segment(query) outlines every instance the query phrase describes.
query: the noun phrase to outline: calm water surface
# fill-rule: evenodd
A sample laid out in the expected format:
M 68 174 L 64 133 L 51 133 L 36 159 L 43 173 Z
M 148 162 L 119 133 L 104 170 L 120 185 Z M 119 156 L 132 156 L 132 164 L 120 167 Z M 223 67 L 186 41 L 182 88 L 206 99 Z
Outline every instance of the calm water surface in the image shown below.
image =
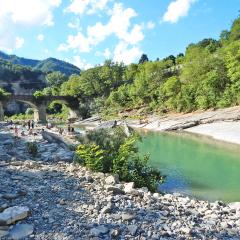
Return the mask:
M 150 164 L 155 167 L 161 170 L 162 174 L 167 176 L 166 181 L 160 186 L 160 190 L 166 192 L 179 192 L 202 199 L 211 200 L 209 201 L 221 200 L 227 202 L 236 201 L 240 201 L 240 146 L 221 142 L 205 137 L 181 132 L 177 133 L 161 133 L 148 131 L 148 132 L 140 131 L 143 137 L 142 141 L 139 145 L 140 154 L 150 154 Z M 76 131 L 83 131 L 85 130 L 83 126 L 75 126 Z
M 162 174 L 167 176 L 165 183 L 160 186 L 160 190 L 168 192 L 178 192 L 186 194 L 202 199 L 206 199 L 211 201 L 218 200 L 222 200 L 227 202 L 234 201 L 240 201 L 240 147 L 236 145 L 231 145 L 203 137 L 181 133 L 164 133 L 148 132 L 143 134 L 143 140 L 139 145 L 140 153 L 149 153 L 151 165 L 161 170 Z

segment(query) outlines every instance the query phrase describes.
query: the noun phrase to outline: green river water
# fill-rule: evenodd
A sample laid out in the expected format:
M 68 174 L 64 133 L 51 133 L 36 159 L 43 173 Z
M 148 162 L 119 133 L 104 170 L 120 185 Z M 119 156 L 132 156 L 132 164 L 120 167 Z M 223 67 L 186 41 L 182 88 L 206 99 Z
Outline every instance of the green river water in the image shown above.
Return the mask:
M 166 192 L 178 192 L 190 195 L 200 199 L 204 199 L 212 201 L 219 200 L 227 202 L 236 201 L 240 201 L 240 150 L 239 146 L 220 142 L 204 137 L 181 133 L 171 133 L 143 132 L 143 140 L 139 145 L 140 153 L 150 153 L 150 162 L 152 166 L 161 170 L 162 174 L 167 176 L 166 181 L 160 186 L 160 190 Z
M 189 195 L 197 198 L 211 201 L 220 200 L 225 202 L 240 201 L 240 149 L 239 145 L 225 143 L 201 136 L 182 132 L 176 133 L 163 133 L 148 131 L 141 131 L 142 141 L 139 145 L 140 154 L 150 154 L 150 164 L 154 167 L 160 169 L 162 174 L 167 176 L 164 183 L 160 185 L 160 190 L 164 192 L 177 192 Z M 84 130 L 84 126 L 76 126 L 76 130 Z

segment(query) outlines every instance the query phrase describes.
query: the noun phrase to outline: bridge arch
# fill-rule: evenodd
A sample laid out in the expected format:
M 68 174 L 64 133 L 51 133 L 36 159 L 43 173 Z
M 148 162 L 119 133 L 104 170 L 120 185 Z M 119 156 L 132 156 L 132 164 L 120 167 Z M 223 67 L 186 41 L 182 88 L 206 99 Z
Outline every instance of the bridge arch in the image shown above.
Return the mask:
M 15 100 L 16 101 L 25 103 L 29 105 L 33 108 L 34 112 L 34 121 L 43 123 L 47 122 L 47 117 L 46 110 L 48 105 L 53 101 L 59 101 L 65 104 L 69 109 L 69 118 L 73 118 L 75 119 L 80 117 L 79 108 L 79 104 L 78 99 L 70 96 L 42 96 L 38 98 L 35 97 L 31 95 L 12 95 L 8 97 L 4 101 L 0 101 L 0 121 L 4 121 L 4 111 L 3 107 L 5 103 Z

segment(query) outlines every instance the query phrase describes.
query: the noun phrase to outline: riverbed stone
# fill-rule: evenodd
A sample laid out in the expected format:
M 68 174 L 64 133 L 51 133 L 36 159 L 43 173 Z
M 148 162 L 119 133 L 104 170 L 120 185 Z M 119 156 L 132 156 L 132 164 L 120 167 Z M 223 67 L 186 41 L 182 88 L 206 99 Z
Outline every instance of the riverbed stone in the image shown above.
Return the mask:
M 1 238 L 6 237 L 9 233 L 9 227 L 7 226 L 0 226 L 0 239 L 3 239 Z
M 90 235 L 96 236 L 97 237 L 101 235 L 101 234 L 105 234 L 108 233 L 109 229 L 107 227 L 103 226 L 100 225 L 100 226 L 93 228 L 90 230 Z
M 15 207 L 10 207 L 6 209 L 1 213 L 0 214 L 0 225 L 9 225 L 16 222 L 16 221 L 24 219 L 27 217 L 30 211 L 28 207 L 24 206 L 13 206 Z
M 126 193 L 123 191 L 123 190 L 116 186 L 110 186 L 112 185 L 108 186 L 109 185 L 105 186 L 106 190 L 112 192 L 112 193 L 117 195 Z
M 135 218 L 135 214 L 125 213 L 123 213 L 122 216 L 121 215 L 123 221 L 130 221 L 134 219 Z
M 137 225 L 129 225 L 127 226 L 128 230 L 131 234 L 132 235 L 134 236 L 136 234 L 138 227 Z
M 128 182 L 130 183 L 125 183 L 124 186 L 124 192 L 127 193 L 131 193 L 133 191 L 134 187 L 134 182 Z
M 108 185 L 114 184 L 112 185 L 119 183 L 119 176 L 117 175 L 110 175 L 112 176 L 107 176 L 109 177 L 105 178 L 105 183 Z
M 32 234 L 33 232 L 33 225 L 29 224 L 18 224 L 14 226 L 9 233 L 9 236 L 14 240 L 19 240 L 24 238 Z

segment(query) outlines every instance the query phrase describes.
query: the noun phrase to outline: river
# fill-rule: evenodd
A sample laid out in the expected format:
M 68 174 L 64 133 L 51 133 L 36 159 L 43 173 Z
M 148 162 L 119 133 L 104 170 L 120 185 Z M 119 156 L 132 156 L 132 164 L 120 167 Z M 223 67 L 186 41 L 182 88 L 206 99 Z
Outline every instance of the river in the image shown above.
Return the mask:
M 238 145 L 234 145 L 213 140 L 206 137 L 202 137 L 194 135 L 182 133 L 172 133 L 142 132 L 143 140 L 139 145 L 139 149 L 142 154 L 150 153 L 150 165 L 161 170 L 162 174 L 167 176 L 165 183 L 160 186 L 160 190 L 166 192 L 178 192 L 190 195 L 200 199 L 211 200 L 209 201 L 221 200 L 227 202 L 236 201 L 240 201 L 240 149 Z
M 143 140 L 138 145 L 141 154 L 149 154 L 150 158 L 150 164 L 160 170 L 163 175 L 166 175 L 166 179 L 164 183 L 160 185 L 160 191 L 167 192 L 178 192 L 201 199 L 210 201 L 221 200 L 225 202 L 240 201 L 240 149 L 239 145 L 224 143 L 207 137 L 181 132 L 164 133 L 149 131 L 140 131 Z M 84 131 L 84 126 L 75 126 L 76 131 Z

